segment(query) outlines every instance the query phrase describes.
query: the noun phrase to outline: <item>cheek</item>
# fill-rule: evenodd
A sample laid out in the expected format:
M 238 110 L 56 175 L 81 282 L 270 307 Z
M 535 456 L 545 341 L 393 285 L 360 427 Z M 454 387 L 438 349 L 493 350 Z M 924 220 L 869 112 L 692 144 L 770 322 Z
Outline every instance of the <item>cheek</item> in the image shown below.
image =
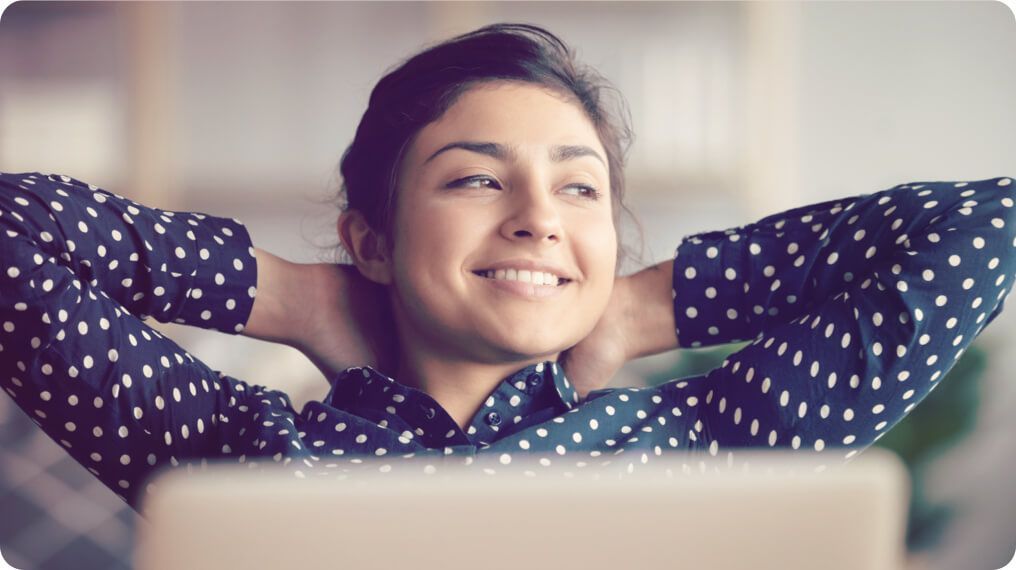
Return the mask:
M 618 240 L 613 223 L 609 222 L 584 226 L 580 235 L 576 235 L 577 249 L 582 258 L 584 265 L 590 273 L 589 277 L 599 280 L 608 279 L 612 282 L 616 268 Z
M 581 253 L 589 291 L 589 308 L 593 313 L 598 314 L 605 310 L 610 298 L 616 277 L 617 263 L 617 250 L 618 242 L 613 224 L 607 224 L 599 227 L 594 231 L 585 236 Z
M 614 288 L 614 281 L 617 277 L 618 261 L 618 238 L 613 224 L 601 229 L 592 240 L 596 243 L 593 247 L 596 253 L 590 254 L 591 276 L 595 280 L 591 284 L 594 291 L 595 302 L 601 305 L 601 309 L 606 310 Z
M 404 293 L 418 298 L 439 299 L 447 297 L 450 289 L 463 287 L 465 264 L 468 258 L 470 244 L 478 243 L 476 225 L 471 223 L 466 214 L 453 212 L 450 208 L 438 208 L 424 204 L 407 204 L 407 210 L 412 211 L 412 215 L 403 216 L 400 221 L 393 260 L 395 279 Z

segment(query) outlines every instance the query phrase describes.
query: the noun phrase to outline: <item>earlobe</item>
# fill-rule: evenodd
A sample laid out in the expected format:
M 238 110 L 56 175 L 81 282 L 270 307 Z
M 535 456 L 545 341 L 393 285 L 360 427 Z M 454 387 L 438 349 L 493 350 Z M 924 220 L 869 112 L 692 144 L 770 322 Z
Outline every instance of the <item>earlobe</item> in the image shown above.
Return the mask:
M 384 238 L 369 225 L 361 212 L 351 209 L 342 213 L 339 218 L 337 224 L 338 233 L 342 244 L 363 276 L 377 283 L 387 285 L 392 282 L 390 259 Z

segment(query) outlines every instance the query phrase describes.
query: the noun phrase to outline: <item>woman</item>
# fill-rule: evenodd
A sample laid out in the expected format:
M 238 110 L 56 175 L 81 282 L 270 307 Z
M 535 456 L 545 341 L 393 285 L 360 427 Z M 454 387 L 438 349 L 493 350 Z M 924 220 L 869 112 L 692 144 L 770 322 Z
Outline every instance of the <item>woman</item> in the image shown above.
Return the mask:
M 629 468 L 667 450 L 716 456 L 740 447 L 787 447 L 847 460 L 879 438 L 928 394 L 979 332 L 1000 313 L 1016 269 L 1013 188 L 1009 177 L 967 182 L 923 182 L 796 208 L 744 226 L 685 237 L 672 260 L 619 279 L 616 225 L 623 197 L 624 116 L 606 109 L 598 76 L 577 66 L 559 39 L 537 27 L 507 24 L 487 27 L 429 48 L 380 80 L 341 166 L 348 205 L 337 227 L 352 266 L 297 265 L 255 248 L 246 227 L 236 219 L 154 209 L 62 175 L 0 174 L 0 222 L 5 232 L 0 265 L 0 385 L 55 441 L 136 509 L 153 470 L 215 459 L 293 465 L 297 476 L 343 474 L 366 456 L 391 458 L 375 468 L 433 471 L 439 463 L 490 456 L 507 465 L 520 453 L 541 455 L 539 464 L 600 465 L 627 451 Z M 142 322 L 150 317 L 299 346 L 330 378 L 330 393 L 296 412 L 286 394 L 214 371 Z M 720 344 L 755 339 L 712 372 L 650 388 L 602 389 L 625 360 L 678 348 Z

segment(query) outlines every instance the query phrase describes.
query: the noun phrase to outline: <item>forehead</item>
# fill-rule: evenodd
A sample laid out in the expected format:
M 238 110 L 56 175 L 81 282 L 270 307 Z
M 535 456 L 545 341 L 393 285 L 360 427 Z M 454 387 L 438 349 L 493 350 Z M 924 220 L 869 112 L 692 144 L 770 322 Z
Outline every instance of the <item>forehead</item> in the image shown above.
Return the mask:
M 560 145 L 588 145 L 603 155 L 604 151 L 592 122 L 578 103 L 542 86 L 511 82 L 494 82 L 479 85 L 468 90 L 436 121 L 425 126 L 415 139 L 409 154 L 412 161 L 417 164 L 425 157 L 447 143 L 461 140 L 488 141 L 517 146 L 524 151 L 529 147 Z

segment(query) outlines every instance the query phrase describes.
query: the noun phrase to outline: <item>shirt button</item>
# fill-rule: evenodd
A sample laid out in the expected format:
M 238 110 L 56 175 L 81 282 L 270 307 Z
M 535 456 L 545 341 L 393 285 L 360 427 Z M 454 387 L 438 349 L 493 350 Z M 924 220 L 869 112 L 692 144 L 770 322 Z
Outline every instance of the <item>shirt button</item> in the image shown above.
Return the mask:
M 496 426 L 500 424 L 502 420 L 501 416 L 497 411 L 492 411 L 487 415 L 486 420 L 488 424 L 492 426 Z
M 529 386 L 534 387 L 538 386 L 542 380 L 542 376 L 536 373 L 531 373 L 527 379 Z

